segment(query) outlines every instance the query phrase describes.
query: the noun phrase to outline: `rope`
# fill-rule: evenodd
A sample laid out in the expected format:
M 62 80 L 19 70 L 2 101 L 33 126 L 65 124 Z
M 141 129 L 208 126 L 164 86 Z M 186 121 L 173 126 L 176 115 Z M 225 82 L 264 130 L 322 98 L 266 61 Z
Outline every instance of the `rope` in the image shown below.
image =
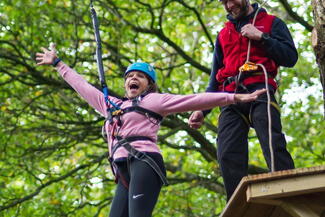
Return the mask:
M 265 78 L 265 85 L 267 92 L 267 107 L 268 123 L 269 145 L 271 161 L 271 172 L 273 172 L 275 171 L 274 160 L 274 152 L 272 144 L 272 131 L 271 112 L 271 100 L 269 88 L 268 83 L 268 77 L 266 69 L 264 65 L 262 64 L 255 64 L 263 69 L 263 71 Z M 249 39 L 248 45 L 247 56 L 245 64 L 248 63 L 249 63 L 251 47 L 251 39 Z M 253 20 L 252 24 L 254 27 L 256 19 L 256 18 L 259 11 L 262 7 L 267 1 L 268 0 L 265 0 L 256 11 Z M 241 70 L 240 69 L 238 77 L 238 82 L 240 79 L 241 75 L 243 71 Z M 237 84 L 236 87 L 237 89 Z
M 257 15 L 259 11 L 264 5 L 267 1 L 268 0 L 265 0 L 265 2 L 264 0 L 256 11 L 253 19 L 252 25 L 255 26 L 255 23 Z M 246 63 L 249 62 L 250 56 L 251 45 L 251 41 L 249 38 L 248 46 L 248 50 L 247 54 Z
M 265 79 L 265 84 L 267 92 L 267 109 L 268 121 L 268 125 L 269 145 L 271 161 L 271 172 L 273 172 L 275 171 L 274 160 L 274 153 L 272 143 L 272 127 L 271 110 L 271 100 L 268 83 L 268 77 L 266 69 L 263 64 L 256 64 L 261 67 L 262 67 L 264 73 Z
M 249 39 L 248 45 L 248 49 L 247 54 L 246 63 L 249 62 L 250 56 L 251 44 L 251 40 Z M 262 5 L 256 10 L 253 20 L 252 25 L 255 26 L 255 23 L 257 15 L 262 6 Z

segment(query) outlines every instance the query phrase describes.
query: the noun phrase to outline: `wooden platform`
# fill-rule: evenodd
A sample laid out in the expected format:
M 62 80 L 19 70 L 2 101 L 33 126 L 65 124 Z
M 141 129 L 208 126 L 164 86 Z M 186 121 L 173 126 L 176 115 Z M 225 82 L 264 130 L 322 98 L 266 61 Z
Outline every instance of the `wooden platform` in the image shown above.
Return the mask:
M 243 178 L 220 216 L 221 217 L 325 217 L 325 166 L 317 166 L 319 167 L 303 168 L 249 176 Z

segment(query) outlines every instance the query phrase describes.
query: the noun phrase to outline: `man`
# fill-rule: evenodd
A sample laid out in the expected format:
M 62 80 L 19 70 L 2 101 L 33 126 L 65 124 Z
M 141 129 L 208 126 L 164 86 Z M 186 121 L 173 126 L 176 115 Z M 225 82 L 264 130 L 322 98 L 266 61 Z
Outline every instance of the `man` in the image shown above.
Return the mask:
M 206 91 L 211 92 L 223 91 L 230 92 L 251 92 L 266 87 L 264 74 L 261 66 L 257 66 L 256 64 L 260 64 L 264 66 L 268 75 L 268 83 L 271 100 L 272 145 L 274 154 L 274 170 L 279 170 L 294 169 L 294 163 L 291 156 L 286 149 L 286 141 L 282 131 L 280 113 L 274 95 L 277 85 L 274 79 L 277 73 L 279 66 L 293 67 L 297 61 L 298 57 L 297 51 L 289 31 L 285 23 L 277 17 L 267 14 L 264 8 L 259 8 L 257 4 L 250 4 L 248 0 L 222 0 L 223 6 L 228 13 L 227 17 L 229 21 L 225 25 L 218 35 L 216 40 L 212 68 L 209 85 Z M 255 102 L 245 103 L 239 103 L 227 106 L 221 107 L 221 113 L 219 118 L 217 155 L 227 194 L 228 201 L 242 178 L 247 175 L 248 165 L 248 134 L 250 127 L 254 128 L 261 145 L 268 167 L 271 168 L 271 159 L 269 147 L 268 119 L 267 110 L 267 95 L 263 94 Z M 198 128 L 202 125 L 204 118 L 210 111 L 196 111 L 191 116 L 189 120 L 189 125 L 194 128 Z M 256 69 L 246 69 L 239 73 L 239 68 L 248 61 L 255 63 Z M 255 13 L 257 13 L 256 19 L 254 25 L 252 25 Z M 248 49 L 249 40 L 251 41 L 250 49 Z

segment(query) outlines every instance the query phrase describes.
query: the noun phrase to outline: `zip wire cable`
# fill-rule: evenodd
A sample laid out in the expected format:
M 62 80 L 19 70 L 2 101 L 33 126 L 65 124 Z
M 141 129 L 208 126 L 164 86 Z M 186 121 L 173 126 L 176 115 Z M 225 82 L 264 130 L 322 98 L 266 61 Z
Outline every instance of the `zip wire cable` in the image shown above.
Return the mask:
M 98 18 L 95 10 L 93 7 L 93 0 L 91 0 L 90 4 L 90 8 L 94 31 L 95 35 L 96 47 L 96 59 L 98 70 L 99 77 L 101 85 L 104 94 L 106 105 L 111 104 L 113 107 L 113 111 L 121 109 L 120 108 L 120 107 L 110 100 L 108 96 L 108 90 L 107 85 L 105 79 L 103 64 L 102 59 L 102 51 L 100 34 L 99 29 Z

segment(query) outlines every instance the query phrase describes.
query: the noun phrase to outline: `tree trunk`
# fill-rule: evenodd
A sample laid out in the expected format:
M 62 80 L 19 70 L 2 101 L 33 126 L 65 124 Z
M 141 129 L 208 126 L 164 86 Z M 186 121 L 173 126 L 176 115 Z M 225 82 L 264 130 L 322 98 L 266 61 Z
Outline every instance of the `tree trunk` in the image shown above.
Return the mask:
M 312 32 L 312 44 L 316 56 L 316 60 L 319 67 L 320 73 L 320 78 L 323 89 L 324 111 L 324 118 L 325 116 L 325 16 L 324 18 L 325 10 L 325 0 L 312 0 L 313 11 L 315 24 L 314 28 Z

